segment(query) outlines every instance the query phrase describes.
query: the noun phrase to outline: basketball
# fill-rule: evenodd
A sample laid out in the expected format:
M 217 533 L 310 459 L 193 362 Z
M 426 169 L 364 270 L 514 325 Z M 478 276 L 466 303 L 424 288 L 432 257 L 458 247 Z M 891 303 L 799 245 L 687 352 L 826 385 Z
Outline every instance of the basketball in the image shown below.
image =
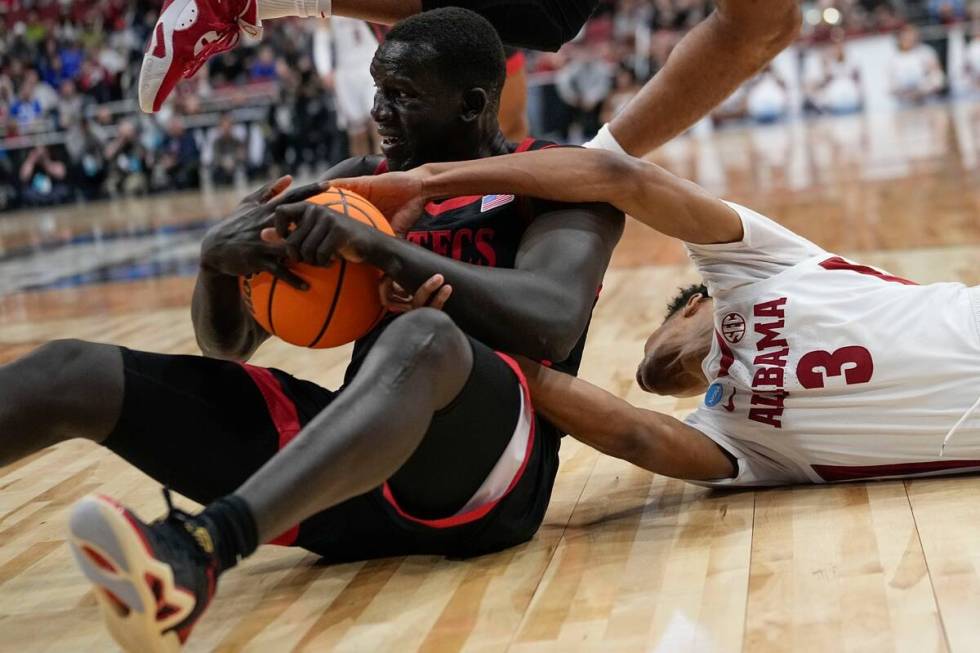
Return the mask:
M 299 263 L 291 265 L 291 270 L 309 284 L 309 290 L 299 290 L 265 272 L 240 278 L 240 287 L 245 304 L 253 317 L 267 332 L 291 344 L 311 348 L 326 348 L 339 346 L 354 341 L 368 333 L 381 319 L 385 313 L 379 298 L 378 287 L 383 272 L 372 266 L 339 259 L 327 268 Z M 360 196 L 345 190 L 331 189 L 306 201 L 324 206 L 394 236 L 393 232 L 386 219 L 377 208 Z

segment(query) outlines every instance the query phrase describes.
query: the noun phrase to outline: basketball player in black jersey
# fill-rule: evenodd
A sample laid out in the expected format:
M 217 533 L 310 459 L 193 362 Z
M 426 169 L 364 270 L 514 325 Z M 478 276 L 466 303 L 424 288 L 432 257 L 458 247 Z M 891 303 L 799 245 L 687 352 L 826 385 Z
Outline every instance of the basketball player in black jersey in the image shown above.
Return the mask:
M 532 538 L 544 516 L 557 467 L 560 432 L 536 415 L 520 369 L 505 352 L 554 361 L 557 368 L 575 373 L 598 287 L 623 226 L 623 216 L 607 205 L 547 204 L 511 196 L 465 197 L 431 204 L 405 240 L 383 236 L 342 215 L 296 202 L 321 190 L 317 185 L 284 194 L 284 179 L 246 199 L 235 213 L 206 235 L 192 310 L 196 335 L 205 357 L 158 355 L 79 341 L 53 342 L 0 370 L 0 466 L 59 441 L 78 436 L 103 444 L 157 480 L 208 506 L 195 516 L 173 509 L 165 519 L 149 524 L 107 497 L 87 497 L 74 506 L 70 519 L 72 552 L 93 584 L 111 633 L 126 650 L 151 651 L 179 649 L 213 596 L 218 577 L 267 541 L 300 546 L 336 561 L 421 553 L 465 557 L 498 550 Z M 355 159 L 334 167 L 328 178 L 409 168 L 428 162 L 472 159 L 547 146 L 536 141 L 508 145 L 499 132 L 496 113 L 504 73 L 504 53 L 496 33 L 483 18 L 459 8 L 431 11 L 396 25 L 371 66 L 378 89 L 373 113 L 384 139 L 384 157 Z M 236 277 L 269 269 L 287 283 L 300 284 L 285 265 L 289 259 L 330 266 L 337 257 L 372 263 L 409 291 L 440 271 L 466 301 L 449 298 L 442 313 L 428 308 L 388 320 L 357 344 L 344 387 L 337 393 L 277 371 L 242 365 L 268 336 L 243 309 Z

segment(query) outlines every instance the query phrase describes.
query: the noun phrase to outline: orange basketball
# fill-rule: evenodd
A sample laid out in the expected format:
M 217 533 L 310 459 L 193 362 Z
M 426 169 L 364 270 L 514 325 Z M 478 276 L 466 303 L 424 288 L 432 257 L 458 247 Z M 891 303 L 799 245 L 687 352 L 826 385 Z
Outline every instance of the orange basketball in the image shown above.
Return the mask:
M 339 259 L 327 268 L 298 263 L 291 266 L 291 270 L 309 284 L 308 291 L 299 290 L 265 272 L 240 278 L 240 287 L 245 304 L 256 321 L 268 332 L 291 344 L 312 348 L 325 348 L 343 345 L 364 336 L 381 320 L 385 312 L 379 299 L 378 286 L 383 272 L 369 265 Z M 380 211 L 359 195 L 345 190 L 332 188 L 306 201 L 325 206 L 393 236 L 393 231 Z

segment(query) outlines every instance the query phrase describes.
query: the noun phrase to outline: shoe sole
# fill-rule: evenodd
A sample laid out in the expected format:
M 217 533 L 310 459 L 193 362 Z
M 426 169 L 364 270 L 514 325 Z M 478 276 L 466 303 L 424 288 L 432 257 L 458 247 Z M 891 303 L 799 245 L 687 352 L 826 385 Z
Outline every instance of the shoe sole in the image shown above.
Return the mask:
M 177 24 L 187 7 L 196 0 L 178 0 L 169 6 L 161 15 L 154 28 L 149 45 L 143 59 L 138 82 L 139 106 L 144 113 L 153 113 L 159 109 L 156 100 L 163 82 L 166 78 L 173 63 L 174 52 L 173 39 L 174 34 L 177 30 Z M 161 58 L 154 55 L 153 51 L 160 47 L 159 39 L 162 39 L 165 50 L 165 56 Z M 153 88 L 148 89 L 150 76 L 157 80 Z M 159 28 L 162 24 L 162 36 Z
M 131 522 L 119 505 L 105 497 L 87 496 L 75 504 L 71 512 L 69 524 L 69 542 L 72 554 L 83 573 L 93 583 L 96 597 L 104 620 L 112 637 L 126 652 L 171 653 L 180 651 L 182 645 L 173 627 L 192 612 L 195 602 L 193 595 L 174 586 L 172 567 L 153 557 L 139 530 Z M 162 619 L 158 617 L 159 606 L 170 606 L 176 610 Z

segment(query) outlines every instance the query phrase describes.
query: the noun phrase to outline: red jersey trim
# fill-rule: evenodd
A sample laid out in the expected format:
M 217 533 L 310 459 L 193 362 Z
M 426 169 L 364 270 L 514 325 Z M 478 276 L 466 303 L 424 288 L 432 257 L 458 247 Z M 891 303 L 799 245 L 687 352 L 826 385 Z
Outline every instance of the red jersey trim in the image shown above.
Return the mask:
M 851 263 L 840 257 L 832 257 L 818 264 L 825 269 L 830 270 L 844 270 L 853 271 L 864 275 L 876 277 L 885 281 L 897 283 L 905 285 L 921 285 L 913 281 L 884 273 L 868 266 Z
M 247 372 L 261 393 L 266 403 L 269 415 L 279 435 L 279 451 L 293 440 L 302 428 L 295 405 L 285 394 L 277 378 L 268 369 L 242 364 L 242 368 Z M 278 545 L 289 546 L 295 543 L 299 533 L 298 524 L 268 543 Z
M 722 357 L 720 362 L 718 376 L 719 378 L 729 375 L 730 368 L 734 362 L 734 356 L 732 351 L 720 333 L 716 329 L 715 331 L 716 338 L 722 353 Z
M 477 202 L 481 200 L 483 196 L 460 196 L 441 201 L 433 201 L 428 203 L 425 208 L 426 212 L 432 216 L 437 216 L 449 211 L 461 208 Z
M 486 516 L 507 496 L 511 493 L 523 476 L 532 453 L 535 439 L 535 415 L 527 380 L 517 362 L 512 358 L 500 352 L 495 352 L 514 372 L 517 377 L 521 387 L 530 422 L 530 430 L 523 460 L 514 477 L 502 495 L 497 499 L 467 512 L 440 519 L 423 519 L 412 516 L 403 510 L 398 504 L 387 481 L 382 488 L 383 496 L 400 517 L 414 523 L 431 528 L 440 529 L 450 528 L 474 522 Z
M 829 482 L 840 481 L 849 481 L 882 477 L 904 476 L 934 472 L 973 468 L 980 468 L 980 460 L 952 460 L 950 461 L 935 461 L 863 466 L 812 465 L 812 469 L 825 481 Z
M 387 159 L 383 159 L 378 165 L 375 170 L 373 174 L 378 175 L 389 172 Z

